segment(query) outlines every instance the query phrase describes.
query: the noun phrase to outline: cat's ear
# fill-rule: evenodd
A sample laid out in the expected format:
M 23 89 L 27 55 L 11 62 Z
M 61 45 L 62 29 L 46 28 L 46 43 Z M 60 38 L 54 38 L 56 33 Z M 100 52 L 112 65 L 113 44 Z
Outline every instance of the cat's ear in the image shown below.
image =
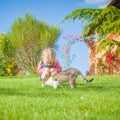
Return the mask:
M 57 76 L 57 73 L 53 73 L 51 76 L 54 78 L 58 77 Z
M 55 73 L 50 76 L 55 80 L 57 79 L 57 73 Z

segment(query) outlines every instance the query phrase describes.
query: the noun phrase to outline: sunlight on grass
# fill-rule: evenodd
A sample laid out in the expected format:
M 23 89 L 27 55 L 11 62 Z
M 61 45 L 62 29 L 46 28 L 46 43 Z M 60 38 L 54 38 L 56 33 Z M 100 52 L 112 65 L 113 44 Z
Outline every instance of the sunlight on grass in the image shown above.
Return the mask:
M 41 82 L 38 77 L 16 77 L 10 78 L 4 77 L 0 77 L 0 119 L 3 120 L 49 120 L 102 120 L 119 120 L 120 118 L 120 80 L 119 76 L 96 76 L 94 81 L 91 83 L 86 83 L 81 80 L 78 77 L 77 82 L 77 88 L 73 89 L 71 89 L 68 83 L 63 84 L 61 87 L 55 90 L 51 87 L 46 85 L 43 89 L 41 86 Z

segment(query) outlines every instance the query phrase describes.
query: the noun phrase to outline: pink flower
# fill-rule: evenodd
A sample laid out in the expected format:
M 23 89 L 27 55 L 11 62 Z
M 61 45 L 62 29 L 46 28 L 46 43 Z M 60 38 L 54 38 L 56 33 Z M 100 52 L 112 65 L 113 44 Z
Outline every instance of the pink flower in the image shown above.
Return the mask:
M 86 76 L 90 76 L 91 75 L 89 71 L 86 71 Z
M 77 40 L 79 40 L 78 36 L 76 39 Z
M 63 39 L 65 39 L 65 36 L 62 36 Z
M 110 53 L 111 54 L 109 54 L 105 57 L 110 60 L 114 60 L 115 58 L 115 56 Z
M 72 35 L 70 34 L 67 35 L 69 36 L 67 37 L 72 38 Z
M 91 47 L 93 44 L 94 46 L 94 41 L 90 41 L 86 43 L 88 44 L 87 45 Z

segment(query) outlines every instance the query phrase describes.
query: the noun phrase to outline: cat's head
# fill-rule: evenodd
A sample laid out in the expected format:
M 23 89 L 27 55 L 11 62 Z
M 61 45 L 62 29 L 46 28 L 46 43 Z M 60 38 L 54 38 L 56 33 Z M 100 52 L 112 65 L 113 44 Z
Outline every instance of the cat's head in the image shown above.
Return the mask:
M 49 76 L 45 77 L 42 79 L 42 84 L 43 84 L 47 81 L 49 81 L 47 80 L 51 77 Z
M 58 78 L 58 73 L 55 73 L 50 76 L 53 78 L 56 82 Z
M 42 83 L 44 83 L 49 79 L 50 75 L 51 74 L 46 73 L 48 72 L 47 71 L 43 72 L 43 74 L 41 75 L 42 81 Z

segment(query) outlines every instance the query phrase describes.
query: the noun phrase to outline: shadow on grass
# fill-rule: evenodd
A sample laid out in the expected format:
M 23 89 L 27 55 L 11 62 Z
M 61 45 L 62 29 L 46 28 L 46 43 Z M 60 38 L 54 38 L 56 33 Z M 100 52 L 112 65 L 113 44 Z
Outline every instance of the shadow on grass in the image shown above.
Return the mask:
M 64 90 L 60 88 L 59 88 L 55 90 L 51 87 L 49 86 L 44 87 L 46 88 L 41 88 L 32 90 L 24 89 L 25 90 L 21 89 L 7 88 L 0 88 L 0 95 L 11 96 L 19 96 L 34 97 L 40 97 L 41 98 L 46 97 L 50 97 L 48 96 L 53 97 L 58 97 L 62 95 L 62 96 L 66 95 L 64 96 L 70 96 L 69 92 L 71 91 L 66 92 L 68 91 L 65 92 L 65 88 Z
M 0 88 L 0 95 L 14 96 L 25 96 L 34 97 L 43 96 L 43 92 L 38 90 L 34 91 L 36 90 L 31 91 L 26 89 L 22 89 L 12 88 Z
M 93 84 L 89 83 L 91 84 L 88 83 L 86 84 L 77 84 L 77 88 L 79 88 L 86 91 L 91 91 L 89 90 L 94 91 L 100 91 L 100 92 L 104 91 L 108 92 L 112 91 L 116 91 L 117 89 L 120 90 L 120 86 L 111 85 L 106 83 L 107 84 Z
M 0 94 L 3 95 L 11 95 L 9 96 L 14 95 L 12 96 L 17 95 L 19 95 L 24 96 L 25 94 L 25 92 L 21 90 L 21 93 L 18 89 L 10 88 L 0 88 Z
M 23 88 L 0 88 L 0 95 L 15 96 L 22 96 L 35 97 L 39 97 L 54 96 L 54 97 L 57 96 L 70 96 L 71 94 L 71 90 L 74 94 L 74 92 L 80 92 L 82 91 L 88 93 L 92 91 L 95 92 L 100 92 L 105 91 L 106 93 L 112 91 L 119 89 L 120 89 L 119 86 L 105 85 L 99 84 L 101 85 L 91 84 L 86 84 L 82 83 L 84 84 L 77 84 L 76 88 L 72 89 L 70 88 L 69 84 L 64 84 L 62 85 L 58 88 L 54 90 L 53 88 L 49 86 L 45 86 L 44 88 L 41 88 L 41 86 L 37 88 L 29 89 L 25 88 L 21 89 Z

